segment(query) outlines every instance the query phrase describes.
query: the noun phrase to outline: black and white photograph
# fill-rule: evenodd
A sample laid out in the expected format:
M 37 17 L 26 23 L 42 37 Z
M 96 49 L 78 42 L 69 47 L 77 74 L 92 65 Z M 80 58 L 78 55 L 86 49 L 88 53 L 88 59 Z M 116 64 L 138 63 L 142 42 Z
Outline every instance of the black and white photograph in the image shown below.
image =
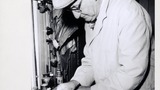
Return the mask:
M 158 41 L 158 26 L 160 22 L 158 18 L 160 11 L 158 8 L 158 0 L 27 0 L 16 0 L 12 1 L 6 0 L 2 0 L 0 3 L 0 69 L 0 90 L 159 90 L 160 71 L 157 69 L 160 65 L 159 58 L 159 47 L 160 43 Z

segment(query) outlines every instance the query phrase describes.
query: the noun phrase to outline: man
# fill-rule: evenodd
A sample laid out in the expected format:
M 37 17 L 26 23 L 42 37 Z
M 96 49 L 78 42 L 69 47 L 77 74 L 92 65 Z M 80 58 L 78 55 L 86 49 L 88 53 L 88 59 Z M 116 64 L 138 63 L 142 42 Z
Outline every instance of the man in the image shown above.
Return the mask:
M 73 77 L 70 82 L 64 83 L 57 86 L 57 90 L 74 90 L 77 86 L 81 85 L 82 87 L 78 90 L 134 90 L 142 81 L 147 71 L 150 45 L 150 39 L 152 31 L 151 30 L 151 22 L 148 13 L 134 0 L 52 0 L 54 8 L 57 9 L 63 8 L 67 6 L 71 8 L 75 18 L 83 18 L 86 22 L 85 26 L 86 36 L 86 44 L 84 48 L 84 53 L 85 57 L 82 60 L 82 66 L 78 67 Z M 91 85 L 95 80 L 95 84 L 91 86 Z M 147 89 L 150 90 L 152 89 Z

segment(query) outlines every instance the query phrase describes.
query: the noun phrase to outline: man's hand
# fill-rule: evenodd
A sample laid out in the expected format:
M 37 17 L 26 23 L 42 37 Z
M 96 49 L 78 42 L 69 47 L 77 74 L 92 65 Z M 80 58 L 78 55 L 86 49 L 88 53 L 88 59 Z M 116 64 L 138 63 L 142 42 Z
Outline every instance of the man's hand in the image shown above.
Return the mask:
M 91 90 L 90 87 L 91 86 L 81 86 L 76 90 Z
M 74 80 L 69 81 L 71 82 L 64 83 L 59 85 L 55 88 L 52 90 L 74 90 L 79 84 L 80 83 Z

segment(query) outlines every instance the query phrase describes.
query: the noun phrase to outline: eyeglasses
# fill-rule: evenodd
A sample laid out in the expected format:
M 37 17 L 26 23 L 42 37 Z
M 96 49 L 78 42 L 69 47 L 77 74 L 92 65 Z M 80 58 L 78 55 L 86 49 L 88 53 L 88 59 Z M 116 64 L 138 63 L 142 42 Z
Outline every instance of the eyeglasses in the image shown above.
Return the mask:
M 70 10 L 78 12 L 81 12 L 80 8 L 80 4 L 77 8 L 77 6 L 72 6 L 71 5 Z
M 78 5 L 73 5 L 78 1 L 76 0 L 74 2 L 70 4 L 67 8 L 67 11 L 72 11 L 81 12 L 81 10 L 80 9 L 82 0 L 79 1 Z

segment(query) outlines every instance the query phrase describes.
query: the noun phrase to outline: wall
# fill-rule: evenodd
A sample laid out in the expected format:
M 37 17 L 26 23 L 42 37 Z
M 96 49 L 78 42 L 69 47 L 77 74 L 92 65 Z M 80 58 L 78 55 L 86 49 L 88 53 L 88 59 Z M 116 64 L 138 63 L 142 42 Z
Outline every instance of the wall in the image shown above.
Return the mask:
M 32 66 L 32 61 L 34 60 L 33 55 L 34 57 L 33 48 L 33 31 L 32 27 L 31 0 L 0 0 L 0 90 L 31 90 L 32 82 L 32 78 L 33 72 L 32 72 L 34 68 Z
M 156 65 L 155 74 L 155 85 L 156 89 L 154 90 L 160 90 L 160 40 L 159 42 L 160 36 L 160 5 L 159 7 L 160 3 L 160 0 L 155 0 L 155 39 L 156 37 L 155 42 L 155 49 L 156 47 L 155 54 L 155 67 Z

